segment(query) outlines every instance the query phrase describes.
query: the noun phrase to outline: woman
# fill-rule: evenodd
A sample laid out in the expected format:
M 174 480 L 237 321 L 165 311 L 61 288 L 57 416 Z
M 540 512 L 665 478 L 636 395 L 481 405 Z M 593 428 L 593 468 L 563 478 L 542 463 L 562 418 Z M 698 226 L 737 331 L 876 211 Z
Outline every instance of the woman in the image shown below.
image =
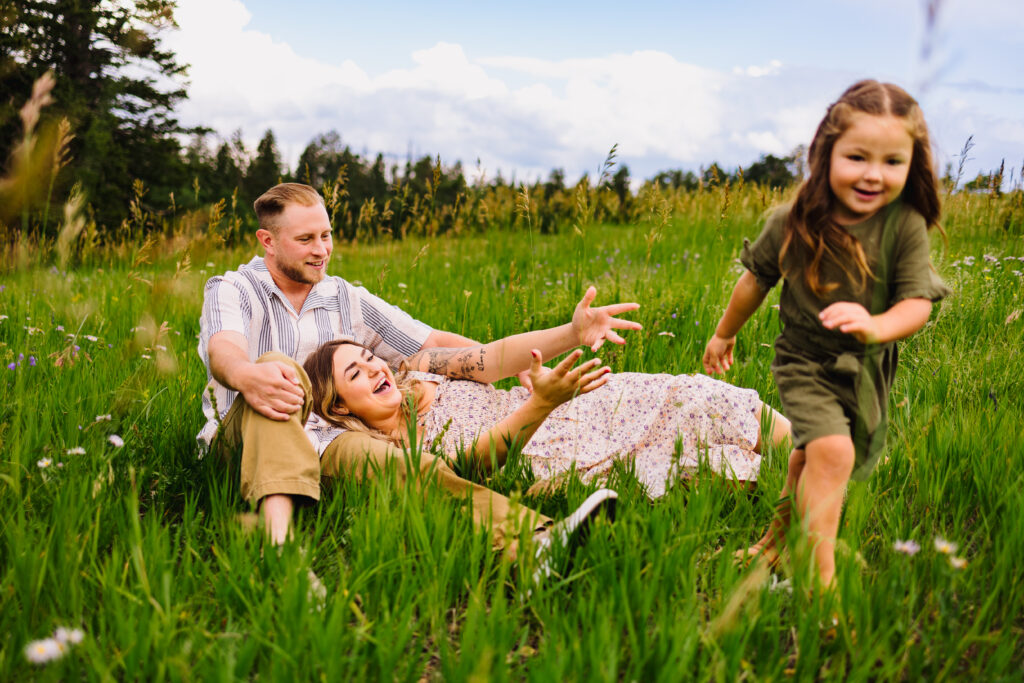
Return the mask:
M 312 382 L 315 413 L 340 430 L 365 431 L 396 446 L 408 438 L 410 421 L 414 421 L 418 440 L 453 457 L 460 449 L 482 470 L 502 466 L 512 443 L 522 444 L 536 477 L 550 480 L 575 468 L 586 480 L 608 473 L 615 459 L 631 459 L 636 475 L 652 497 L 660 497 L 675 478 L 696 467 L 704 458 L 716 472 L 739 481 L 755 481 L 760 463 L 761 422 L 772 419 L 772 440 L 777 443 L 789 435 L 789 422 L 759 400 L 757 393 L 702 376 L 631 373 L 614 374 L 596 358 L 574 367 L 582 352 L 575 350 L 553 369 L 542 367 L 542 360 L 584 342 L 596 349 L 605 338 L 622 343 L 615 332 L 594 332 L 599 324 L 589 312 L 630 310 L 636 306 L 588 308 L 597 292 L 591 287 L 574 312 L 573 322 L 557 328 L 521 334 L 476 347 L 453 349 L 428 349 L 409 357 L 398 375 L 367 349 L 346 340 L 327 343 L 309 356 L 304 367 Z M 488 384 L 530 368 L 533 394 L 520 386 L 504 392 Z M 639 324 L 616 320 L 618 328 L 639 329 Z

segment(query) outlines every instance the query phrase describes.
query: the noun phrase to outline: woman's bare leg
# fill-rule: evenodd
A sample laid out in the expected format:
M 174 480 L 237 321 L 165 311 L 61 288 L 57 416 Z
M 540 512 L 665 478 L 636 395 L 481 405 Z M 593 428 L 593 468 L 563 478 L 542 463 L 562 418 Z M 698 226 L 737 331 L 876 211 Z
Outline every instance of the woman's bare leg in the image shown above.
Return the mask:
M 757 443 L 754 448 L 755 453 L 762 453 L 762 438 L 761 433 L 764 429 L 767 423 L 771 431 L 771 442 L 773 446 L 778 447 L 782 445 L 786 440 L 792 438 L 791 422 L 781 414 L 766 404 L 762 403 L 760 412 L 758 414 L 759 430 Z

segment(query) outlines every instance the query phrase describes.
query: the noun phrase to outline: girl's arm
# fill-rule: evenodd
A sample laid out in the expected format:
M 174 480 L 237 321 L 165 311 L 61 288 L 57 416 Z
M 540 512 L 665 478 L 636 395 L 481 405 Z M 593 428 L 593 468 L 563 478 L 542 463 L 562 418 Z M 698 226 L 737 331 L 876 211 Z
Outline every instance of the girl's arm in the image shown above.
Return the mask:
M 575 309 L 572 322 L 555 328 L 519 334 L 483 345 L 466 348 L 429 348 L 410 356 L 405 363 L 409 369 L 423 371 L 485 383 L 491 383 L 526 370 L 531 366 L 531 350 L 537 349 L 545 359 L 556 356 L 582 344 L 586 344 L 596 351 L 606 340 L 620 345 L 626 342 L 616 333 L 616 329 L 642 329 L 639 323 L 618 319 L 616 315 L 639 308 L 639 304 L 627 303 L 591 308 L 590 304 L 596 295 L 596 290 L 591 286 Z
M 525 444 L 553 410 L 575 396 L 587 393 L 605 384 L 610 368 L 606 366 L 595 369 L 599 359 L 592 359 L 575 368 L 572 367 L 582 352 L 577 350 L 566 357 L 553 370 L 542 366 L 543 355 L 534 348 L 530 353 L 531 357 L 530 376 L 534 386 L 534 391 L 523 405 L 480 436 L 475 442 L 473 454 L 476 465 L 485 473 L 489 471 L 492 464 L 500 468 L 505 462 L 509 446 L 513 443 Z
M 925 325 L 931 313 L 932 303 L 928 298 L 910 298 L 898 302 L 885 312 L 874 316 L 862 305 L 854 302 L 837 302 L 823 309 L 819 315 L 824 327 L 831 330 L 838 328 L 841 332 L 853 335 L 857 340 L 863 343 L 880 344 L 898 340 L 909 336 Z
M 724 374 L 732 365 L 736 334 L 762 303 L 767 293 L 760 288 L 755 277 L 750 271 L 746 269 L 735 286 L 726 309 L 721 318 L 712 337 L 707 344 L 703 358 L 703 364 L 706 372 Z

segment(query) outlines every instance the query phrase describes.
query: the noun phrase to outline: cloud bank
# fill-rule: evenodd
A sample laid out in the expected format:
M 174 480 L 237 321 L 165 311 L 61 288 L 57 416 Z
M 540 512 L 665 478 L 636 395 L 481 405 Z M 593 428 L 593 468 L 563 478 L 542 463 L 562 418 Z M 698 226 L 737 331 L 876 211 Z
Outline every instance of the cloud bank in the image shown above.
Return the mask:
M 384 153 L 394 160 L 439 153 L 446 164 L 461 160 L 469 171 L 479 163 L 490 177 L 498 171 L 525 181 L 544 177 L 554 168 L 564 168 L 570 178 L 597 168 L 612 145 L 618 143 L 620 161 L 629 166 L 635 179 L 669 168 L 695 169 L 715 161 L 726 167 L 748 164 L 764 154 L 784 155 L 808 141 L 827 104 L 863 73 L 828 71 L 771 60 L 719 70 L 684 63 L 664 52 L 642 51 L 591 58 L 548 61 L 524 56 L 469 57 L 460 45 L 442 42 L 411 54 L 408 67 L 372 76 L 350 59 L 334 65 L 300 56 L 291 46 L 247 27 L 252 17 L 240 0 L 180 0 L 176 16 L 181 30 L 165 36 L 165 44 L 191 65 L 189 99 L 178 110 L 184 122 L 210 126 L 224 137 L 239 128 L 252 147 L 265 130 L 272 129 L 290 166 L 315 134 L 335 129 L 356 152 Z M 1024 159 L 1024 124 L 1018 114 L 1000 114 L 978 97 L 976 85 L 931 89 L 923 103 L 937 143 L 940 164 L 952 158 L 969 134 L 976 135 L 975 166 L 994 168 L 999 158 Z M 1024 100 L 1019 91 L 1001 96 Z

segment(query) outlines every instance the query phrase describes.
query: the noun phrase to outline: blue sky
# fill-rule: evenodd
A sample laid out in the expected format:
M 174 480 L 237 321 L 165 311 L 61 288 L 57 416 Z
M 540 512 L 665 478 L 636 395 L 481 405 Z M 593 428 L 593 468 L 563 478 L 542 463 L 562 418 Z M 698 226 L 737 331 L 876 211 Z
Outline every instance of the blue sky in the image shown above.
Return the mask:
M 572 177 L 596 168 L 613 143 L 636 179 L 670 168 L 696 169 L 715 160 L 727 167 L 751 163 L 764 153 L 784 154 L 809 139 L 827 104 L 855 79 L 873 77 L 901 84 L 922 101 L 941 163 L 953 162 L 968 134 L 976 139 L 967 175 L 996 167 L 1002 158 L 1018 171 L 1024 158 L 1024 80 L 1018 67 L 1024 52 L 1024 13 L 1018 0 L 942 1 L 933 31 L 926 31 L 924 3 L 917 0 L 753 2 L 527 2 L 368 3 L 248 0 L 179 0 L 179 30 L 166 39 L 191 66 L 191 101 L 181 108 L 186 122 L 207 124 L 225 137 L 239 127 L 252 145 L 270 127 L 290 163 L 314 135 L 334 128 L 354 150 L 401 160 L 409 154 L 439 154 L 447 164 L 460 159 L 471 175 L 479 160 L 483 172 L 533 180 L 560 166 Z M 926 36 L 932 49 L 925 57 Z

